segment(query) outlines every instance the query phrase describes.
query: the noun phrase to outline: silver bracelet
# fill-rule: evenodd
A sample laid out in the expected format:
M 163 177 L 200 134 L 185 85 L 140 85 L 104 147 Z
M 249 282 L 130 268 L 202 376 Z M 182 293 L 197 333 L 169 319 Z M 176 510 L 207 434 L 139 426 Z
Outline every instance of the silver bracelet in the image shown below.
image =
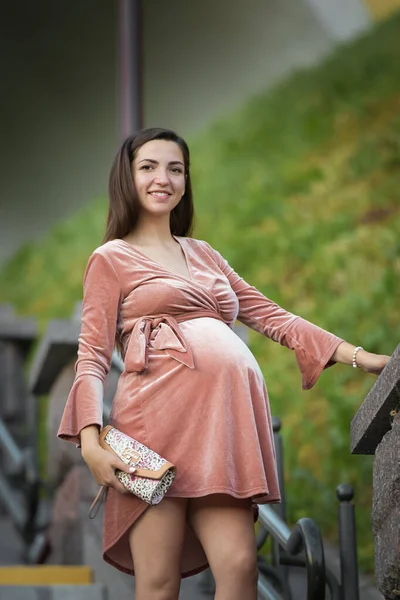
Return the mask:
M 356 361 L 356 357 L 359 350 L 363 350 L 363 347 L 359 346 L 358 346 L 354 349 L 352 363 L 353 368 L 357 368 L 358 366 Z

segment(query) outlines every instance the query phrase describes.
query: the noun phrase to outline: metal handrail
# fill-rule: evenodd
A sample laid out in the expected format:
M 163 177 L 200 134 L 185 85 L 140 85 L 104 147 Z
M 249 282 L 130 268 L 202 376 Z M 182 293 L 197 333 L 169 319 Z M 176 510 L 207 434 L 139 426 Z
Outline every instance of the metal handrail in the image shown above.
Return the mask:
M 16 495 L 15 491 L 0 471 L 0 498 L 2 503 L 13 523 L 19 532 L 23 531 L 26 525 L 27 518 L 26 507 L 21 495 Z
M 29 549 L 34 542 L 37 546 L 41 531 L 47 525 L 38 523 L 38 511 L 41 491 L 44 486 L 38 471 L 35 458 L 35 449 L 30 447 L 20 448 L 4 420 L 0 416 L 0 448 L 2 456 L 6 459 L 7 472 L 12 478 L 18 475 L 19 489 L 15 489 L 15 485 L 11 483 L 8 476 L 0 471 L 0 501 L 5 508 L 16 529 L 27 546 L 28 555 Z M 124 371 L 124 363 L 115 351 L 112 358 L 112 366 L 120 372 Z M 37 557 L 40 553 L 44 542 L 40 539 L 39 550 L 30 551 L 31 559 L 27 562 L 36 562 Z M 104 418 L 108 421 L 111 410 L 111 406 L 105 402 L 103 410 Z
M 290 555 L 297 555 L 304 549 L 306 562 L 307 580 L 307 600 L 323 600 L 325 596 L 326 577 L 325 572 L 325 561 L 323 543 L 319 529 L 313 520 L 309 518 L 302 518 L 296 524 L 287 543 L 287 550 Z
M 117 370 L 121 374 L 124 370 L 125 366 L 123 361 L 119 353 L 114 349 L 112 356 L 111 363 L 111 367 Z M 103 404 L 103 419 L 105 423 L 109 421 L 110 416 L 111 412 L 111 403 L 104 401 Z
M 283 521 L 270 505 L 261 505 L 259 508 L 259 520 L 261 524 L 279 543 L 285 549 L 291 534 L 291 530 L 287 524 Z
M 322 539 L 318 528 L 314 522 L 308 518 L 302 518 L 296 524 L 292 531 L 279 515 L 268 505 L 259 506 L 259 520 L 261 524 L 279 544 L 284 551 L 291 557 L 299 554 L 304 550 L 304 559 L 307 575 L 307 600 L 325 600 L 326 574 L 324 552 Z M 260 575 L 259 582 L 259 596 L 260 600 L 273 600 L 274 597 L 265 586 L 265 579 Z
M 124 371 L 125 365 L 124 367 L 124 362 L 120 355 L 117 351 L 114 350 L 112 356 L 111 366 L 116 368 L 117 369 L 122 373 Z
M 0 417 L 0 448 L 2 453 L 7 459 L 7 474 L 0 473 L 0 498 L 18 532 L 26 543 L 30 543 L 34 535 L 35 521 L 39 500 L 39 493 L 41 482 L 37 468 L 33 449 L 29 447 L 20 449 L 4 421 Z M 12 482 L 14 475 L 18 475 L 18 490 L 9 482 L 9 476 Z
M 260 600 L 283 600 L 282 596 L 278 594 L 278 593 L 265 577 L 259 576 L 258 583 L 258 596 Z
M 11 464 L 10 465 L 13 471 L 19 474 L 24 470 L 24 463 L 25 465 L 24 455 L 23 451 L 21 451 L 7 427 L 2 418 L 0 418 L 0 447 L 2 451 L 7 457 Z

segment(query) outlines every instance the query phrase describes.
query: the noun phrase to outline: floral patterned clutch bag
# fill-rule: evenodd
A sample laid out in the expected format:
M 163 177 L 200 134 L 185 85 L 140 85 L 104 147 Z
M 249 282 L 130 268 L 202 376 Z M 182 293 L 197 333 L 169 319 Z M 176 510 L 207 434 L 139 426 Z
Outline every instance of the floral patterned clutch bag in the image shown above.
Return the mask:
M 176 474 L 176 467 L 154 451 L 112 426 L 106 426 L 101 431 L 99 440 L 101 447 L 115 454 L 125 463 L 135 467 L 135 472 L 131 474 L 117 469 L 115 474 L 126 490 L 132 493 L 145 502 L 151 505 L 158 504 L 162 499 L 172 484 Z M 101 497 L 103 490 L 100 491 L 90 509 L 90 516 Z

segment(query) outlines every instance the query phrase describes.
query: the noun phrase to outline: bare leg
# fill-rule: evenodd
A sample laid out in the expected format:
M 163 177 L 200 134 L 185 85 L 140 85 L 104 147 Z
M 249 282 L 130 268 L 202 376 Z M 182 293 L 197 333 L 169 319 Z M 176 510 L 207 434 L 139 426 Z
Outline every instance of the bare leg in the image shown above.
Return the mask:
M 224 494 L 218 494 L 189 500 L 188 511 L 189 521 L 197 536 L 202 544 L 208 559 L 216 584 L 216 591 L 215 600 L 257 600 L 257 581 L 258 577 L 257 560 L 257 554 L 254 529 L 254 523 L 250 500 L 239 500 Z
M 161 503 L 148 509 L 133 526 L 129 538 L 130 545 L 135 571 L 135 600 L 178 600 L 181 579 L 180 570 L 180 561 L 185 529 L 187 508 L 187 500 L 182 498 L 164 498 Z

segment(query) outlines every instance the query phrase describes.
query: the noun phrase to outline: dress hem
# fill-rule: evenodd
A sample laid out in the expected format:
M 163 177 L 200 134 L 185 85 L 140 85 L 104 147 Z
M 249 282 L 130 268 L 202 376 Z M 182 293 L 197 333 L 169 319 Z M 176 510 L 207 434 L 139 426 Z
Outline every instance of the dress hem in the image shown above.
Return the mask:
M 134 570 L 123 567 L 114 561 L 110 558 L 104 552 L 103 556 L 103 560 L 118 570 L 130 576 L 134 576 Z M 181 574 L 181 579 L 196 575 L 209 568 L 209 564 L 207 561 L 205 564 L 190 571 L 185 572 Z
M 182 490 L 184 491 L 170 490 L 165 497 L 176 498 L 197 498 L 215 494 L 226 494 L 234 497 L 238 499 L 243 499 L 252 498 L 257 505 L 257 497 L 269 498 L 265 501 L 260 502 L 260 504 L 269 503 L 278 503 L 282 500 L 280 495 L 272 495 L 263 487 L 253 488 L 239 492 L 230 488 L 218 486 L 216 486 L 195 491 Z

